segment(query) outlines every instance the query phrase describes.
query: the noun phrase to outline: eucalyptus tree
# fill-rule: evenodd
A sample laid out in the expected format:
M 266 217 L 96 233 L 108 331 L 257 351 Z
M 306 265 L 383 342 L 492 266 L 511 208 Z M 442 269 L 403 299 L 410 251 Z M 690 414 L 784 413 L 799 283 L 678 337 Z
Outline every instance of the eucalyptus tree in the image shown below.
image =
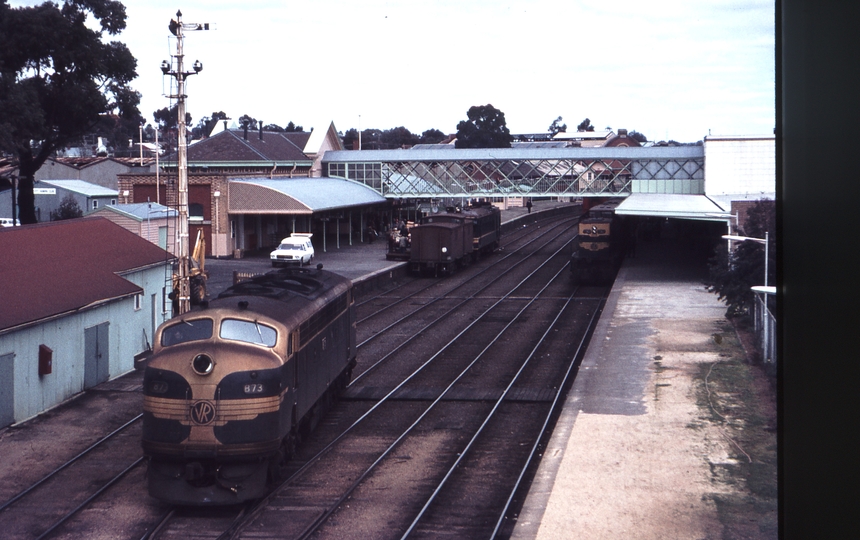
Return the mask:
M 34 176 L 48 158 L 58 150 L 74 143 L 93 131 L 103 114 L 115 113 L 122 117 L 139 117 L 140 94 L 128 85 L 136 76 L 136 60 L 125 45 L 117 41 L 103 42 L 104 35 L 118 35 L 126 27 L 126 12 L 123 3 L 111 0 L 66 0 L 60 5 L 47 1 L 39 5 L 11 8 L 6 0 L 0 0 L 0 34 L 4 38 L 0 50 L 0 148 L 14 154 L 18 158 L 19 176 L 18 204 L 21 224 L 35 223 Z

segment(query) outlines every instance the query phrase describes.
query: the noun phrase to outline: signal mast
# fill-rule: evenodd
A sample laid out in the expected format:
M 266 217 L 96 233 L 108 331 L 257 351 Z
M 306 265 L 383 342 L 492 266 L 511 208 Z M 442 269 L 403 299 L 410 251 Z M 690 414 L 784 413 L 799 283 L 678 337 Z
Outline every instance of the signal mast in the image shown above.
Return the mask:
M 185 31 L 209 30 L 209 23 L 183 23 L 181 11 L 177 11 L 176 18 L 170 21 L 169 30 L 176 37 L 177 47 L 175 56 L 175 70 L 171 62 L 162 61 L 161 68 L 163 74 L 173 76 L 177 82 L 177 93 L 167 97 L 177 99 L 178 133 L 178 227 L 177 235 L 179 244 L 178 301 L 178 315 L 190 311 L 191 304 L 188 215 L 187 141 L 186 142 L 185 79 L 189 76 L 199 73 L 202 69 L 202 63 L 198 60 L 193 63 L 193 71 L 184 71 L 183 35 Z

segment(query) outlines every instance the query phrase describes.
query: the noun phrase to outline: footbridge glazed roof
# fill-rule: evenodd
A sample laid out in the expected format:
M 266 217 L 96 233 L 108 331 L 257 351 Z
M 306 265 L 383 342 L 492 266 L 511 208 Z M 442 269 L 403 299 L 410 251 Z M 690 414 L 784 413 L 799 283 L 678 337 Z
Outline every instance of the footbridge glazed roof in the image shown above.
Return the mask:
M 239 179 L 231 179 L 228 186 L 229 192 L 229 213 L 262 214 L 311 214 L 319 212 L 363 206 L 385 202 L 385 198 L 377 192 L 363 184 L 343 179 L 323 177 L 304 178 L 270 179 L 253 178 Z

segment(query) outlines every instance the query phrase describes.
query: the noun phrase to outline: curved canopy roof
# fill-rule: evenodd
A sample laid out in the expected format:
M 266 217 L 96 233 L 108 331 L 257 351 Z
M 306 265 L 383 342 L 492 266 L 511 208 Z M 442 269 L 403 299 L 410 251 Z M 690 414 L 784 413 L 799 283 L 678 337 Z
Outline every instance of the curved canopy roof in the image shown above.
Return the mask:
M 258 178 L 232 179 L 229 183 L 229 213 L 264 214 L 312 214 L 318 212 L 364 206 L 376 203 L 384 203 L 386 199 L 377 192 L 363 184 L 348 180 L 324 177 L 273 179 Z

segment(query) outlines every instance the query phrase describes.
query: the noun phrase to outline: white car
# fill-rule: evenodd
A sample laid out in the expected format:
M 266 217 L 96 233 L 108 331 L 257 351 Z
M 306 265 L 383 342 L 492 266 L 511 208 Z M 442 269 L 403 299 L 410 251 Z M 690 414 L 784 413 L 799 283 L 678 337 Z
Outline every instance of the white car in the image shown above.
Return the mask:
M 312 233 L 294 233 L 289 237 L 283 239 L 277 249 L 270 253 L 270 257 L 273 267 L 284 265 L 299 264 L 297 265 L 309 264 L 313 260 L 314 254 L 314 249 L 311 241 Z
M 16 219 L 13 224 L 13 219 L 11 218 L 0 218 L 0 226 L 5 227 L 11 227 L 16 225 L 20 225 L 20 222 Z

